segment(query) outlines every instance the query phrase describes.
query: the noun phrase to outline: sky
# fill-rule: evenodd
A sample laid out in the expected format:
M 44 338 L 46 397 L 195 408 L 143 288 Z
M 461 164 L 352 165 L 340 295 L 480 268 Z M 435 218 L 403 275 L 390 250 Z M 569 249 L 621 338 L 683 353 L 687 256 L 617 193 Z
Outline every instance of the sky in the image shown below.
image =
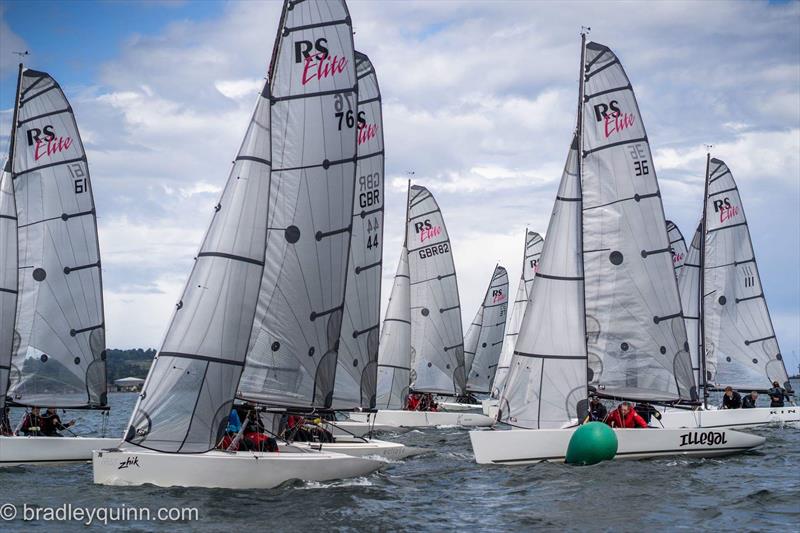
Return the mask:
M 508 269 L 514 293 L 520 273 L 525 227 L 544 234 L 574 128 L 581 26 L 591 26 L 590 38 L 614 49 L 633 83 L 650 141 L 667 216 L 690 237 L 701 213 L 706 145 L 730 166 L 743 197 L 765 293 L 789 372 L 794 373 L 800 360 L 800 7 L 800 2 L 556 2 L 360 1 L 349 1 L 357 48 L 369 55 L 377 71 L 383 97 L 386 152 L 386 198 L 383 279 L 383 308 L 388 298 L 402 240 L 406 179 L 410 176 L 433 191 L 444 213 L 455 256 L 465 327 L 473 317 L 497 261 Z M 86 148 L 97 205 L 103 267 L 109 348 L 158 347 L 181 291 L 240 142 L 266 72 L 280 13 L 280 2 L 165 1 L 29 2 L 4 0 L 0 5 L 0 153 L 7 152 L 19 51 L 29 51 L 25 65 L 48 72 L 60 82 L 72 104 Z

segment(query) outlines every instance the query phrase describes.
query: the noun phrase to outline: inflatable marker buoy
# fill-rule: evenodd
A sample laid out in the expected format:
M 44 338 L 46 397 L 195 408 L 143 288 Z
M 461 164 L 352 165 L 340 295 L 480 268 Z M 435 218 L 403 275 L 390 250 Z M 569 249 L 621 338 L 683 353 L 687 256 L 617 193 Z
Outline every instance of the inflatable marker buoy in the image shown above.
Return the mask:
M 590 422 L 579 427 L 573 434 L 569 443 L 566 455 L 566 463 L 584 465 L 590 465 L 615 458 L 618 447 L 618 441 L 615 432 L 607 424 L 600 422 Z

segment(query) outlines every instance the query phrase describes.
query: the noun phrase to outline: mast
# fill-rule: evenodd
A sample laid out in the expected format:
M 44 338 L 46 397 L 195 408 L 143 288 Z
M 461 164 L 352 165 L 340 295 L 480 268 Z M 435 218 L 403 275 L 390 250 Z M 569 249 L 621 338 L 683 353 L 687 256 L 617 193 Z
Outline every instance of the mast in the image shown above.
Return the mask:
M 15 103 L 13 113 L 10 142 L 9 140 L 9 154 L 11 166 L 11 173 L 13 177 L 13 164 L 15 152 L 15 141 L 20 98 L 20 94 L 23 68 L 24 68 L 22 61 L 18 66 L 18 77 L 15 95 Z
M 592 29 L 588 27 L 582 27 L 581 34 L 581 53 L 579 75 L 579 85 L 578 108 L 576 131 L 577 147 L 577 177 L 578 197 L 582 198 L 583 194 L 582 190 L 583 150 L 583 108 L 585 93 L 586 70 L 585 63 L 586 39 L 587 32 Z M 586 349 L 586 394 L 588 399 L 589 387 L 588 373 L 589 369 L 588 346 L 588 334 L 586 320 L 586 288 L 585 283 L 581 292 L 583 297 L 583 308 L 584 342 Z M 579 234 L 581 254 L 581 272 L 584 272 L 583 265 L 584 254 L 583 237 L 583 205 L 582 202 L 579 211 L 580 229 Z
M 702 375 L 698 383 L 698 387 L 702 382 L 703 392 L 703 403 L 705 408 L 708 408 L 707 374 L 706 369 L 705 338 L 704 313 L 704 291 L 706 240 L 707 208 L 709 174 L 710 168 L 710 145 L 707 153 L 706 170 L 704 184 L 703 209 L 701 221 L 701 234 L 699 272 L 700 270 L 698 295 L 699 301 L 699 309 L 698 318 L 699 322 L 697 343 L 699 351 L 700 371 Z

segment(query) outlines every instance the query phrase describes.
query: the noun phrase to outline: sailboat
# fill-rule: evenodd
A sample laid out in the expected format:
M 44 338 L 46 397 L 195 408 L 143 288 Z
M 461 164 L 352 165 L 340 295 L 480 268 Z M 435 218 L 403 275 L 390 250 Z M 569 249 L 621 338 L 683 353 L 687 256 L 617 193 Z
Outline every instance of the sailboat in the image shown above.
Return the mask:
M 581 67 L 577 126 L 556 199 L 530 301 L 525 313 L 506 385 L 500 398 L 498 419 L 514 428 L 507 431 L 471 431 L 470 438 L 478 464 L 518 464 L 565 460 L 571 437 L 586 414 L 589 390 L 604 398 L 657 402 L 696 401 L 696 393 L 660 195 L 646 133 L 630 82 L 617 56 L 606 46 L 592 42 L 586 44 L 584 33 L 581 40 Z M 763 438 L 730 430 L 662 429 L 614 429 L 618 443 L 616 458 L 638 458 L 670 455 L 719 456 L 753 448 L 765 442 Z
M 722 161 L 708 154 L 706 168 L 704 214 L 688 255 L 692 264 L 687 263 L 679 281 L 694 362 L 699 383 L 705 392 L 705 405 L 692 411 L 665 409 L 661 421 L 667 427 L 755 427 L 770 424 L 800 424 L 800 408 L 794 406 L 725 410 L 715 409 L 707 404 L 708 392 L 731 386 L 745 394 L 751 391 L 766 392 L 775 380 L 791 393 L 792 389 L 771 320 L 760 278 L 740 193 L 729 167 Z
M 496 418 L 498 400 L 506 379 L 519 333 L 520 327 L 531 292 L 536 269 L 540 258 L 544 240 L 538 233 L 526 229 L 522 271 L 511 313 L 509 319 L 496 372 L 492 384 L 490 397 L 482 402 L 484 414 L 492 418 Z
M 351 20 L 345 1 L 284 2 L 268 76 L 185 289 L 133 413 L 126 436 L 118 449 L 96 451 L 93 457 L 94 483 L 124 485 L 194 486 L 232 488 L 270 488 L 292 479 L 320 481 L 365 475 L 382 467 L 384 462 L 325 451 L 299 450 L 292 454 L 219 449 L 234 399 L 258 405 L 314 412 L 332 405 L 349 261 L 357 160 L 357 85 Z
M 504 339 L 508 302 L 508 276 L 505 267 L 496 265 L 483 300 L 470 326 L 464 339 L 465 367 L 467 371 L 467 399 L 473 402 L 440 402 L 441 408 L 448 411 L 459 410 L 482 410 L 482 406 L 475 397 L 476 394 L 488 394 L 496 371 Z
M 0 406 L 45 407 L 107 411 L 105 331 L 100 261 L 95 208 L 86 156 L 72 109 L 58 83 L 47 73 L 26 68 L 20 64 L 13 116 L 9 158 L 5 165 L 0 186 L 0 386 Z M 117 439 L 79 437 L 3 436 L 0 440 L 0 466 L 88 461 L 94 449 L 114 443 Z
M 397 427 L 426 427 L 448 425 L 475 426 L 491 426 L 491 419 L 479 413 L 405 410 L 408 393 L 423 393 L 456 398 L 464 396 L 466 389 L 464 347 L 457 282 L 450 241 L 441 211 L 434 197 L 427 188 L 409 183 L 408 189 L 405 238 L 386 316 L 380 345 L 378 385 L 378 410 L 376 414 L 352 413 L 351 420 Z

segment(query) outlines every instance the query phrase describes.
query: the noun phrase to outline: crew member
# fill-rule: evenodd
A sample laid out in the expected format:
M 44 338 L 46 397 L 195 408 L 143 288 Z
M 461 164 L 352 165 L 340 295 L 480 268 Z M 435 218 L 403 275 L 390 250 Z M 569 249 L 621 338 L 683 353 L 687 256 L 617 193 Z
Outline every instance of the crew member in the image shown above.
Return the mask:
M 622 402 L 617 408 L 610 413 L 606 419 L 606 423 L 612 427 L 621 428 L 646 428 L 647 424 L 643 418 L 634 410 L 629 402 Z
M 74 426 L 76 422 L 74 419 L 65 424 L 63 424 L 55 408 L 48 408 L 42 417 L 42 427 L 41 431 L 44 436 L 57 437 L 62 437 L 60 431 L 66 430 L 70 427 Z
M 42 433 L 42 427 L 43 423 L 39 407 L 32 407 L 30 412 L 26 413 L 19 430 L 26 436 L 40 436 Z
M 742 407 L 742 402 L 741 397 L 739 393 L 733 390 L 731 386 L 727 386 L 724 391 L 721 409 L 738 409 Z
M 778 381 L 773 381 L 773 386 L 768 392 L 771 400 L 770 407 L 785 407 L 784 399 L 791 401 L 791 399 L 786 392 L 780 385 Z
M 603 422 L 606 418 L 608 413 L 606 407 L 600 400 L 598 396 L 594 395 L 590 396 L 589 411 L 589 416 L 588 414 L 589 421 L 598 421 Z
M 755 408 L 757 402 L 758 396 L 758 392 L 752 390 L 751 393 L 742 399 L 742 408 Z

